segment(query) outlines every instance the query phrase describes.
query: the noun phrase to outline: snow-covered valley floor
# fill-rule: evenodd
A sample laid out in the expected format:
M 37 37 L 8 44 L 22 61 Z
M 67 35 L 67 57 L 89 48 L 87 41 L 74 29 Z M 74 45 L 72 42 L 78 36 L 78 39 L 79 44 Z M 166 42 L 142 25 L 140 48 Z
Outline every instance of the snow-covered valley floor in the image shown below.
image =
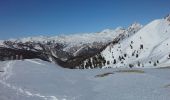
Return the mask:
M 39 60 L 25 60 L 23 61 L 10 61 L 0 62 L 0 100 L 170 100 L 170 68 L 156 68 L 134 69 L 130 69 L 124 68 L 118 69 L 96 69 L 76 70 L 64 69 L 60 67 L 50 63 Z

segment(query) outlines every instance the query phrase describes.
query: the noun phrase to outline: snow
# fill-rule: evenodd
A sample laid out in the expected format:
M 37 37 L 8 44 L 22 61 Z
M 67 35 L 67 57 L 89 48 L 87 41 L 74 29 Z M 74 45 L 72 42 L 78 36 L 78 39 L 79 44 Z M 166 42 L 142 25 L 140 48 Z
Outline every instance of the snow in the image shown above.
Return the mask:
M 0 46 L 4 45 L 3 44 L 3 40 L 0 40 Z
M 105 42 L 109 40 L 113 40 L 112 39 L 116 33 L 114 30 L 109 30 L 109 33 L 105 33 L 108 35 L 103 34 L 103 32 L 100 33 L 100 35 L 97 33 L 86 33 L 80 34 L 64 35 L 50 37 L 46 37 L 44 36 L 34 37 L 22 38 L 18 41 L 24 42 L 22 43 L 29 41 L 41 41 L 39 42 L 45 41 L 45 42 L 49 41 L 53 41 L 53 40 L 58 43 L 62 43 L 66 44 L 64 43 L 71 45 L 76 45 L 81 43 L 83 44 L 87 43 L 91 43 L 99 41 L 101 42 Z
M 169 100 L 170 98 L 169 94 L 170 90 L 170 68 L 144 69 L 126 69 L 128 68 L 111 69 L 77 70 L 65 69 L 53 64 L 39 60 L 35 59 L 34 60 L 14 61 L 10 61 L 0 62 L 0 70 L 4 70 L 4 72 L 0 72 L 0 100 L 59 100 L 104 100 L 102 99 L 109 100 Z M 114 73 L 103 77 L 95 77 L 105 73 Z
M 167 59 L 169 54 L 170 54 L 170 44 L 169 46 L 170 40 L 170 22 L 165 19 L 159 19 L 155 20 L 146 25 L 136 33 L 127 38 L 126 38 L 118 44 L 117 44 L 113 46 L 111 45 L 106 48 L 101 54 L 105 57 L 106 61 L 110 61 L 112 63 L 115 58 L 117 60 L 117 64 L 114 65 L 114 64 L 111 65 L 112 67 L 127 66 L 130 64 L 138 65 L 136 64 L 139 62 L 145 66 L 143 67 L 153 67 L 153 63 L 157 61 L 159 61 L 160 62 L 156 65 L 158 66 L 165 67 L 161 65 L 166 65 L 170 64 L 170 61 Z M 119 56 L 124 56 L 122 55 L 127 54 L 127 56 L 124 61 L 118 61 Z M 149 61 L 152 61 L 152 64 L 149 63 Z M 143 47 L 141 50 L 141 45 L 143 45 Z M 135 56 L 138 54 L 138 57 Z M 134 54 L 134 56 L 131 55 Z M 114 59 L 113 57 L 114 55 Z

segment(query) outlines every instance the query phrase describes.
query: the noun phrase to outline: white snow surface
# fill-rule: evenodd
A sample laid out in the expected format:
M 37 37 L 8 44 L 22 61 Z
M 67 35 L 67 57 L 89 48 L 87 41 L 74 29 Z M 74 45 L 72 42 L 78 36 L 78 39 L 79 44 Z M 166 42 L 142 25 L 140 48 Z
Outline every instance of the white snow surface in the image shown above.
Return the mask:
M 4 45 L 3 44 L 3 40 L 0 40 L 0 46 Z
M 64 69 L 54 64 L 35 59 L 34 60 L 14 61 L 10 61 L 0 62 L 0 100 L 170 100 L 170 69 L 168 68 L 160 69 L 162 68 L 152 69 L 128 69 L 124 68 L 114 69 L 97 69 L 89 70 L 91 69 L 83 70 L 78 70 Z M 118 72 L 121 70 L 138 70 L 144 73 L 137 72 L 131 73 L 133 72 Z M 104 77 L 96 77 L 96 75 L 100 75 L 106 73 L 114 73 Z

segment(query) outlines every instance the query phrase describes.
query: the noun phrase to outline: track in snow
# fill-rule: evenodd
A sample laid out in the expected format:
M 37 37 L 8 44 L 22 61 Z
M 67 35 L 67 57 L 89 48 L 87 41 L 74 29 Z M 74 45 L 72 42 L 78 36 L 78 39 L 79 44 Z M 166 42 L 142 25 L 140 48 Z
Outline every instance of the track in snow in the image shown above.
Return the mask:
M 0 84 L 4 85 L 4 86 L 9 88 L 17 92 L 18 93 L 31 97 L 35 97 L 42 98 L 44 100 L 59 100 L 54 96 L 45 96 L 39 93 L 36 93 L 36 94 L 29 91 L 25 89 L 23 89 L 19 87 L 14 86 L 14 85 L 8 83 L 8 81 L 7 83 L 8 77 L 9 79 L 12 74 L 12 68 L 15 63 L 15 61 L 11 61 L 7 63 L 6 64 L 3 69 L 4 70 L 2 74 L 0 74 L 1 79 L 0 80 Z M 42 64 L 41 63 L 35 62 L 36 61 L 27 60 L 30 62 L 38 64 Z M 61 100 L 65 100 L 67 99 L 63 99 Z

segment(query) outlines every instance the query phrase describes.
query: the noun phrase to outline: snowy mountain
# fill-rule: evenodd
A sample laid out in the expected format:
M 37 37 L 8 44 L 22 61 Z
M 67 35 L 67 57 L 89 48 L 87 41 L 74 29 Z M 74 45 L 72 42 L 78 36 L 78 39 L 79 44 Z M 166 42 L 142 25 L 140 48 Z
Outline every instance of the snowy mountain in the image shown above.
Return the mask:
M 18 59 L 22 58 L 23 59 L 27 59 L 38 58 L 47 61 L 56 63 L 63 67 L 68 68 L 92 68 L 115 67 L 147 67 L 160 66 L 164 67 L 169 66 L 170 60 L 170 14 L 164 18 L 155 20 L 151 22 L 144 26 L 137 23 L 135 23 L 126 28 L 119 27 L 114 30 L 108 29 L 102 31 L 97 33 L 91 33 L 81 34 L 67 35 L 51 37 L 42 37 L 44 36 L 36 37 L 31 37 L 18 39 L 14 39 L 6 41 L 1 41 L 0 46 L 0 60 Z
M 1 60 L 20 59 L 20 58 L 24 59 L 28 59 L 37 58 L 56 63 L 60 64 L 65 67 L 70 68 L 74 68 L 81 65 L 84 60 L 99 53 L 105 49 L 110 43 L 120 41 L 118 40 L 122 40 L 127 37 L 128 37 L 136 32 L 141 29 L 142 25 L 138 24 L 139 23 L 135 23 L 128 27 L 127 29 L 119 27 L 114 30 L 108 29 L 102 31 L 97 33 L 79 34 L 50 37 L 42 37 L 44 36 L 36 37 L 32 37 L 17 39 L 12 39 L 5 41 L 1 41 L 0 48 L 0 56 Z
M 133 35 L 123 40 L 116 44 L 110 44 L 106 49 L 102 51 L 99 55 L 101 55 L 101 58 L 105 59 L 105 62 L 107 62 L 107 65 L 102 64 L 104 65 L 102 66 L 109 67 L 147 67 L 158 66 L 165 67 L 169 66 L 170 62 L 170 15 L 162 19 L 158 19 L 153 21 L 146 25 L 141 29 Z M 94 58 L 92 58 L 88 59 L 92 62 L 94 62 Z M 84 66 L 86 66 L 88 60 L 87 59 Z M 95 65 L 91 66 L 94 67 L 94 66 Z

